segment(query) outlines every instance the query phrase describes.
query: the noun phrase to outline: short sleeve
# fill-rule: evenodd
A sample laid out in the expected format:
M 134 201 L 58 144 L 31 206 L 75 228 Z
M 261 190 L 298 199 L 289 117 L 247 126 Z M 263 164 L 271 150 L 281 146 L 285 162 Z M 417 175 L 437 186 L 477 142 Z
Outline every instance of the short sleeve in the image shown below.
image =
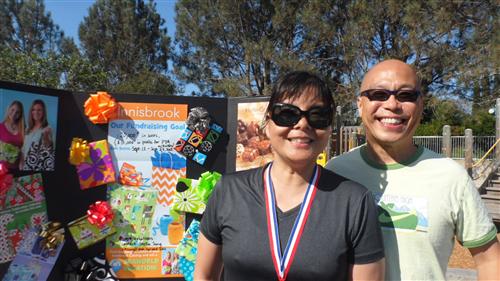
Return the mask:
M 213 192 L 208 200 L 206 208 L 201 221 L 200 230 L 207 239 L 213 243 L 218 245 L 222 245 L 222 240 L 220 223 L 218 215 L 218 211 L 221 203 L 222 197 L 222 179 L 216 185 Z
M 368 190 L 367 190 L 357 206 L 357 210 L 352 210 L 355 212 L 350 233 L 352 247 L 352 251 L 349 257 L 349 264 L 364 264 L 374 262 L 384 257 L 383 239 L 377 216 L 378 210 L 372 195 Z
M 485 245 L 496 237 L 496 229 L 487 210 L 482 201 L 480 196 L 471 179 L 467 176 L 463 194 L 461 198 L 457 216 L 456 227 L 456 235 L 459 242 L 466 248 L 473 248 Z

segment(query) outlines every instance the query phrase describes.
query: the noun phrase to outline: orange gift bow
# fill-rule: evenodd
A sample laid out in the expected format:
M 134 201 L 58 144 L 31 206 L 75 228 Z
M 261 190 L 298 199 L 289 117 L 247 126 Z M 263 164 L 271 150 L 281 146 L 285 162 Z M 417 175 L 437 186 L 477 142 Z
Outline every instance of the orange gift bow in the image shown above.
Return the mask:
M 135 166 L 132 165 L 125 162 L 120 170 L 120 182 L 125 185 L 135 186 L 139 186 L 143 185 L 143 181 L 142 176 L 141 174 L 137 172 Z
M 89 156 L 89 147 L 87 141 L 80 138 L 73 138 L 70 149 L 69 162 L 73 165 L 78 165 L 85 161 Z
M 98 92 L 95 94 L 91 94 L 84 104 L 85 113 L 89 118 L 90 121 L 95 124 L 105 124 L 109 122 L 109 120 L 115 117 L 117 113 L 118 106 L 115 99 L 106 92 Z
M 87 213 L 88 217 L 87 218 L 90 223 L 95 225 L 101 228 L 106 224 L 112 220 L 114 216 L 112 209 L 108 202 L 104 201 L 96 201 L 95 204 L 90 205 L 88 211 L 87 209 Z

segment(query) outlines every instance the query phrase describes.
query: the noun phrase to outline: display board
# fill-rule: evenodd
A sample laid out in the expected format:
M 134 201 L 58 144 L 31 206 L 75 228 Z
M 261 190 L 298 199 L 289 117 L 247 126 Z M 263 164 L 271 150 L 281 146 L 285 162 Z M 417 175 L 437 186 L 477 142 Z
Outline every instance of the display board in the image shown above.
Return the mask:
M 166 232 L 162 223 L 169 211 L 162 202 L 170 199 L 168 191 L 153 186 L 155 167 L 164 167 L 166 154 L 168 151 L 171 169 L 180 170 L 179 175 L 194 179 L 208 171 L 214 171 L 222 174 L 235 171 L 236 147 L 236 132 L 237 116 L 231 113 L 232 106 L 242 101 L 233 102 L 232 99 L 220 98 L 172 96 L 158 96 L 115 94 L 113 96 L 127 114 L 107 124 L 92 124 L 84 113 L 84 104 L 90 93 L 77 93 L 4 82 L 0 82 L 0 103 L 4 111 L 14 99 L 23 101 L 25 116 L 33 113 L 26 111 L 36 98 L 44 101 L 48 115 L 47 120 L 51 130 L 46 135 L 51 134 L 53 142 L 53 167 L 49 168 L 12 170 L 13 177 L 20 177 L 40 173 L 43 183 L 47 220 L 61 222 L 64 226 L 82 217 L 90 205 L 100 200 L 121 200 L 121 218 L 136 222 L 136 231 L 149 233 L 148 238 L 152 245 L 160 246 L 153 255 L 153 259 L 162 261 L 154 273 L 145 273 L 144 277 L 155 277 L 147 280 L 160 280 L 159 276 L 170 275 L 173 280 L 182 280 L 164 260 L 173 255 L 172 249 L 177 241 L 171 237 L 175 231 L 170 229 Z M 103 153 L 108 153 L 113 160 L 114 169 L 117 177 L 124 163 L 130 164 L 142 173 L 143 180 L 151 186 L 151 190 L 162 194 L 164 198 L 147 199 L 144 192 L 134 197 L 138 188 L 122 188 L 118 193 L 112 184 L 81 189 L 82 179 L 78 176 L 76 166 L 68 164 L 69 148 L 74 137 L 94 142 L 107 140 L 109 144 L 109 151 L 105 151 L 96 144 L 97 155 L 104 161 Z M 175 142 L 185 127 L 186 114 L 194 107 L 204 107 L 218 127 L 225 129 L 202 165 L 174 151 Z M 93 257 L 105 252 L 106 241 L 104 239 L 97 243 L 80 249 L 66 227 L 65 242 L 48 280 L 64 280 L 64 271 L 69 262 L 78 256 L 84 259 Z M 142 207 L 141 218 L 133 218 L 132 205 Z M 0 268 L 0 279 L 6 274 L 9 263 L 1 263 Z M 185 215 L 186 228 L 194 217 L 200 219 L 201 215 Z M 117 225 L 117 239 L 107 241 L 120 241 L 119 237 L 125 226 Z M 144 241 L 135 240 L 137 250 L 144 246 Z M 122 241 L 131 241 L 132 236 L 122 236 Z M 174 155 L 182 161 L 173 164 Z M 156 115 L 147 116 L 149 111 L 156 111 Z M 127 203 L 131 211 L 126 214 Z M 154 206 L 158 213 L 148 208 Z M 139 278 L 136 274 L 128 277 Z M 161 160 L 155 162 L 155 157 Z M 151 217 L 147 217 L 148 211 Z

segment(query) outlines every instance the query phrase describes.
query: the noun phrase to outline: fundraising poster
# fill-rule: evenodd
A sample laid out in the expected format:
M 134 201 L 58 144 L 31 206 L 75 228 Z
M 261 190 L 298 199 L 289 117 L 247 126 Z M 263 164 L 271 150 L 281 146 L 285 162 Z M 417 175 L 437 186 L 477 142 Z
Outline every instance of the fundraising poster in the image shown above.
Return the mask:
M 172 148 L 186 127 L 188 106 L 183 104 L 120 103 L 120 111 L 117 118 L 109 123 L 108 140 L 116 171 L 125 171 L 136 176 L 129 184 L 112 184 L 108 186 L 108 199 L 115 213 L 114 224 L 117 232 L 106 240 L 106 257 L 117 274 L 118 278 L 136 278 L 181 277 L 178 270 L 178 258 L 175 253 L 175 249 L 183 236 L 184 228 L 184 217 L 171 214 L 170 210 L 173 200 L 177 178 L 186 176 L 186 159 Z

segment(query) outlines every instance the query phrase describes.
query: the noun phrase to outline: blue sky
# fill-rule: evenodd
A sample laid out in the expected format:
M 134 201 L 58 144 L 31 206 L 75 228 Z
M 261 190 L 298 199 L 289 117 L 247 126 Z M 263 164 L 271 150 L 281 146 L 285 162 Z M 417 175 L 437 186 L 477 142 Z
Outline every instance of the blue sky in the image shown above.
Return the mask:
M 78 27 L 82 20 L 88 13 L 88 8 L 96 1 L 90 0 L 47 0 L 45 2 L 46 10 L 51 13 L 51 16 L 54 22 L 64 31 L 66 36 L 73 37 L 76 43 L 78 40 Z M 175 0 L 155 0 L 156 4 L 157 10 L 161 16 L 165 21 L 167 27 L 168 35 L 173 38 L 175 33 Z
M 45 5 L 46 11 L 51 13 L 52 20 L 64 31 L 65 35 L 74 39 L 75 43 L 79 44 L 78 35 L 78 28 L 84 17 L 88 15 L 88 8 L 96 1 L 90 0 L 46 0 Z M 167 29 L 168 34 L 173 41 L 175 34 L 175 8 L 176 0 L 156 0 L 156 7 L 158 12 L 165 21 L 165 25 Z M 184 93 L 190 93 L 194 90 L 196 91 L 199 89 L 194 85 L 189 84 L 185 86 Z M 169 69 L 172 70 L 172 66 L 169 62 Z

